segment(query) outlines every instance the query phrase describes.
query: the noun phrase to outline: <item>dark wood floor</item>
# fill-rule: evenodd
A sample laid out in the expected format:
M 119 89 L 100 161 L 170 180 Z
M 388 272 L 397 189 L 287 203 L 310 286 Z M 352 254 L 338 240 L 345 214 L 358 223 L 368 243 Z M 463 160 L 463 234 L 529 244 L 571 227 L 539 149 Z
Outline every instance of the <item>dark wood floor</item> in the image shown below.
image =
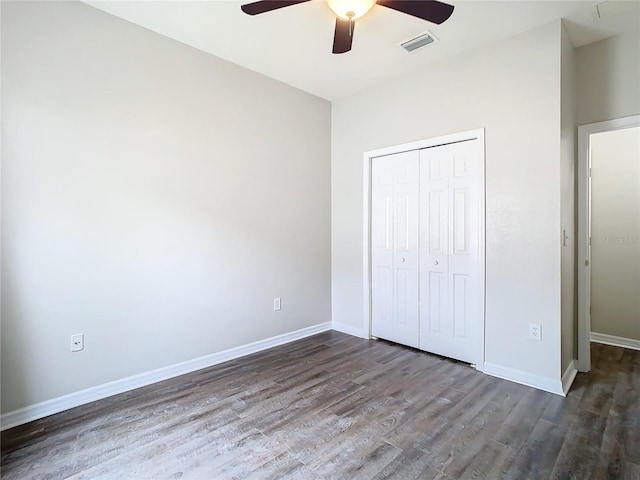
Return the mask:
M 1 474 L 5 479 L 121 479 L 128 478 L 259 479 L 451 479 L 474 478 L 501 479 L 640 479 L 640 352 L 601 345 L 593 345 L 593 371 L 589 374 L 579 374 L 567 399 L 485 375 L 457 362 L 380 341 L 368 341 L 329 331 L 307 339 L 83 406 L 2 433 Z

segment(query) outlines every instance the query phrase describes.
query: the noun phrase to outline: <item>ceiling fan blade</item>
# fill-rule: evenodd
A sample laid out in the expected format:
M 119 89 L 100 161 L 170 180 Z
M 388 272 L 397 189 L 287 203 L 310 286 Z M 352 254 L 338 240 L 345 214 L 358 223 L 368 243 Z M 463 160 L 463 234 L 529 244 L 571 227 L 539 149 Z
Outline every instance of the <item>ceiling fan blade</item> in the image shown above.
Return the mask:
M 332 54 L 338 54 L 345 53 L 351 50 L 355 22 L 341 19 L 337 16 L 335 28 Z
M 268 12 L 274 10 L 293 5 L 306 2 L 311 0 L 264 0 L 262 1 L 258 1 L 251 3 L 242 5 L 241 8 L 244 13 L 251 15 L 255 15 Z
M 448 4 L 434 0 L 425 0 L 421 1 L 411 0 L 377 0 L 377 4 L 423 19 L 436 24 L 440 24 L 447 20 L 452 14 L 454 9 L 453 5 Z

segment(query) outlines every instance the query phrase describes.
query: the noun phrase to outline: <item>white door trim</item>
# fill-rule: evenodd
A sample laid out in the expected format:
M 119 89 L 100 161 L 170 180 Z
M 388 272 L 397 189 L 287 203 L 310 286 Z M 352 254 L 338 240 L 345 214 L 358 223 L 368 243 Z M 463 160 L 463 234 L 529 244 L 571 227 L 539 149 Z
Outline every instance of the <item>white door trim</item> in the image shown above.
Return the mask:
M 482 371 L 484 367 L 485 324 L 486 312 L 485 266 L 486 262 L 485 237 L 485 137 L 484 128 L 472 130 L 432 138 L 368 151 L 363 154 L 363 318 L 362 331 L 367 339 L 371 337 L 371 207 L 371 166 L 372 158 L 414 150 L 429 148 L 459 142 L 479 139 L 483 153 L 482 164 L 482 192 L 480 202 L 480 246 L 482 265 L 481 277 L 482 281 L 482 331 L 481 335 L 483 353 L 481 362 L 475 367 Z
M 598 133 L 640 126 L 640 114 L 627 117 L 579 126 L 578 131 L 578 159 L 577 166 L 578 196 L 578 224 L 577 228 L 578 242 L 578 259 L 577 263 L 578 279 L 578 371 L 587 372 L 591 370 L 590 344 L 591 324 L 590 308 L 591 304 L 591 268 L 590 241 L 591 219 L 590 170 L 591 161 L 590 156 L 590 135 Z

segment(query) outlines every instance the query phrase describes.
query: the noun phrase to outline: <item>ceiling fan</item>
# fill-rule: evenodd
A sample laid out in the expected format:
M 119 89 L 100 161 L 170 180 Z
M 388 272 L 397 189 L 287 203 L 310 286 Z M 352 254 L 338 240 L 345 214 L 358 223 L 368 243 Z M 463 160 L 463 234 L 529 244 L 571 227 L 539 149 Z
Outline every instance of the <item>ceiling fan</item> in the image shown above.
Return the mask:
M 332 54 L 346 53 L 351 50 L 355 20 L 363 16 L 376 4 L 438 24 L 442 23 L 450 17 L 454 9 L 453 5 L 434 0 L 327 0 L 327 4 L 336 15 L 336 21 Z M 290 6 L 311 1 L 309 0 L 263 0 L 241 5 L 242 11 L 250 15 L 255 15 Z

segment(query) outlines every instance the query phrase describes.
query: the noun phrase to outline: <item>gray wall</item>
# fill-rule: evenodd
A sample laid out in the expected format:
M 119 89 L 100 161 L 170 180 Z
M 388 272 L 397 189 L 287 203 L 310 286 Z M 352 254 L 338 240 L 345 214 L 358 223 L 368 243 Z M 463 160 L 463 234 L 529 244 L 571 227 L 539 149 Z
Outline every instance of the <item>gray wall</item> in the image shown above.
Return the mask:
M 593 332 L 621 337 L 633 340 L 640 340 L 640 127 L 591 135 L 592 198 L 591 295 L 591 328 Z
M 158 35 L 80 3 L 2 3 L 2 412 L 8 411 L 90 387 L 331 320 L 330 299 L 330 103 Z M 69 335 L 82 332 L 86 335 L 86 351 L 69 353 Z M 271 300 L 282 296 L 282 310 L 274 313 Z
M 558 384 L 561 376 L 561 241 L 560 139 L 561 127 L 561 54 L 560 43 L 561 25 L 558 21 L 479 51 L 439 63 L 422 72 L 334 103 L 333 112 L 332 181 L 332 281 L 334 325 L 347 331 L 365 331 L 368 327 L 363 311 L 363 152 L 379 148 L 481 127 L 486 129 L 486 361 L 506 374 Z M 542 342 L 528 340 L 528 323 L 542 323 Z
M 626 14 L 626 29 L 619 35 L 576 49 L 576 118 L 577 124 L 581 125 L 633 115 L 640 113 L 640 16 L 637 8 Z

